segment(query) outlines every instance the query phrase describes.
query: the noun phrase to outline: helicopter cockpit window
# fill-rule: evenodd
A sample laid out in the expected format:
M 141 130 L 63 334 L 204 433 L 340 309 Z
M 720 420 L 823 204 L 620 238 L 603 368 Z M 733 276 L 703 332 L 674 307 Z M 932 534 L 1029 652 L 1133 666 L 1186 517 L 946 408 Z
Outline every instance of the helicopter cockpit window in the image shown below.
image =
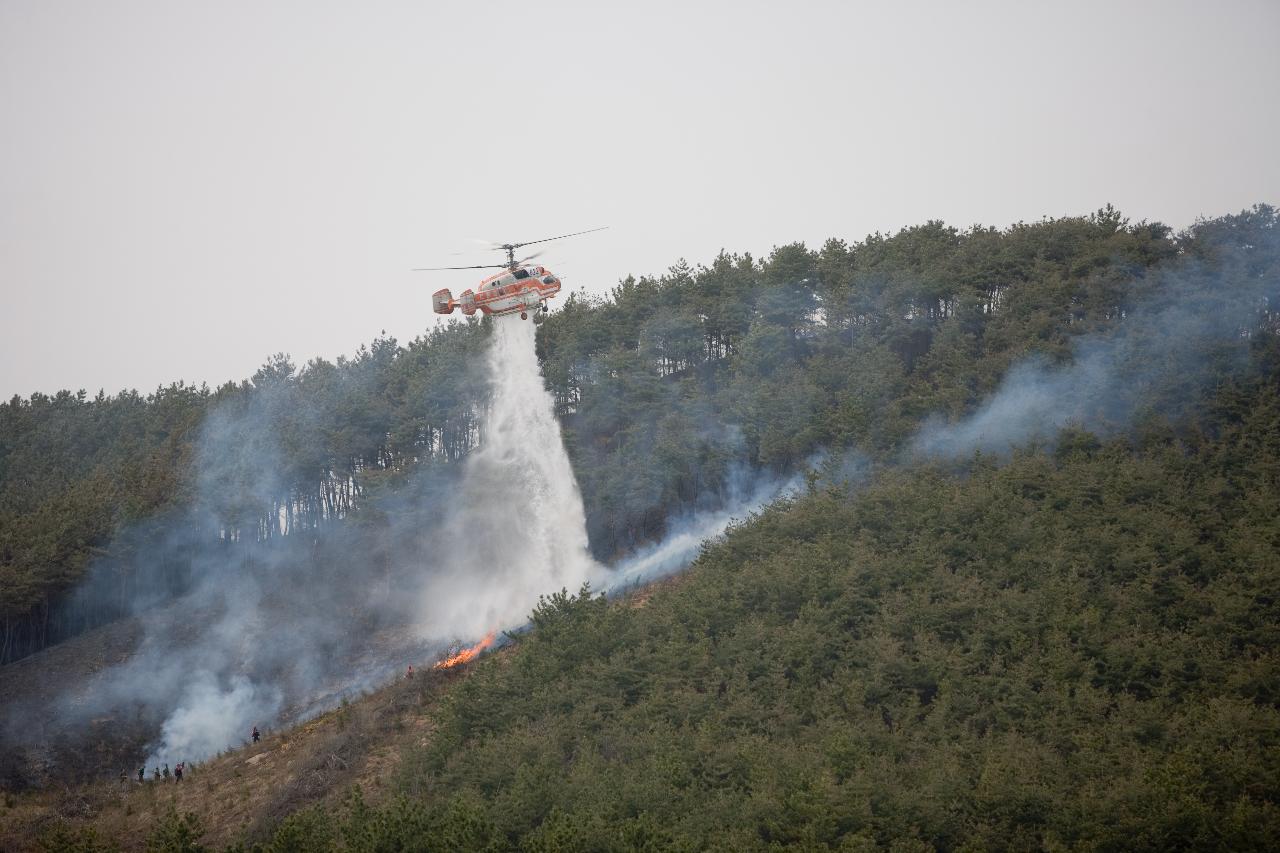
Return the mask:
M 542 282 L 545 284 L 552 284 L 556 281 L 553 275 L 547 275 L 542 278 Z
M 514 271 L 514 276 L 516 280 L 521 280 L 527 278 L 529 274 L 528 270 L 521 268 Z

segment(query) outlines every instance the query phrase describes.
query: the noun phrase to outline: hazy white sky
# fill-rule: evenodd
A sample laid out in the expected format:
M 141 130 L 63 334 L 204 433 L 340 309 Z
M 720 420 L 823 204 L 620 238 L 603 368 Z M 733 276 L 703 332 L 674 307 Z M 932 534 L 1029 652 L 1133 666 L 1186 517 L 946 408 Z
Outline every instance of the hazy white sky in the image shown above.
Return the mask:
M 604 292 L 626 274 L 661 273 L 679 258 L 708 263 L 721 248 L 763 254 L 776 244 L 862 236 L 939 218 L 961 227 L 1087 213 L 1110 201 L 1130 216 L 1178 225 L 1280 197 L 1280 1 L 1199 2 L 652 2 L 390 3 L 0 0 L 0 396 L 72 388 L 148 391 L 177 378 L 214 383 L 247 377 L 273 352 L 334 359 L 384 330 L 404 341 L 431 325 L 430 292 L 474 285 L 471 273 L 412 273 L 411 267 L 487 260 L 449 255 L 475 246 L 469 239 L 524 240 L 606 224 L 610 230 L 557 244 L 541 261 L 565 275 L 568 288 Z

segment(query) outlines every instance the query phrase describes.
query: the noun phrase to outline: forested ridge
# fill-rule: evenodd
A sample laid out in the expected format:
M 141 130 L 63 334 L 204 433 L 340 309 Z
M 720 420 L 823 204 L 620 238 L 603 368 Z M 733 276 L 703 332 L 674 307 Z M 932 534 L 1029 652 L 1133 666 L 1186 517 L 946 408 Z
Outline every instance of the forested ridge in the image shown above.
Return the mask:
M 933 223 L 852 243 L 778 247 L 764 260 L 724 253 L 704 267 L 679 263 L 662 277 L 623 280 L 606 299 L 572 298 L 539 329 L 538 350 L 586 503 L 592 548 L 606 559 L 659 536 L 673 514 L 721 500 L 741 476 L 808 469 L 808 486 L 708 544 L 688 574 L 639 601 L 609 602 L 586 589 L 547 596 L 508 655 L 482 661 L 427 713 L 426 736 L 371 803 L 354 793 L 344 809 L 306 808 L 282 820 L 260 849 L 587 849 L 1271 849 L 1280 841 L 1280 681 L 1276 666 L 1280 556 L 1280 244 L 1276 210 L 1263 206 L 1174 233 L 1158 223 L 1130 223 L 1109 207 L 1089 216 L 964 231 Z M 352 359 L 297 368 L 276 356 L 250 381 L 212 391 L 175 386 L 148 398 L 41 397 L 3 407 L 4 611 L 20 635 L 38 608 L 74 583 L 91 559 L 129 569 L 112 551 L 161 534 L 158 519 L 178 519 L 224 549 L 247 553 L 268 539 L 337 536 L 357 554 L 424 471 L 447 470 L 483 437 L 483 396 L 457 380 L 484 348 L 484 323 L 446 325 L 404 347 L 382 339 Z M 1008 392 L 1010 377 L 1030 363 L 1069 372 L 1108 344 L 1135 337 L 1118 369 L 1084 373 L 1094 410 L 1000 449 L 927 454 L 918 441 L 931 424 L 946 431 Z M 1144 320 L 1200 315 L 1220 305 L 1195 291 L 1246 293 L 1245 321 L 1155 347 L 1184 328 L 1143 328 Z M 187 849 L 199 835 L 199 815 L 164 819 L 151 839 L 154 849 Z M 235 450 L 265 437 L 272 475 L 244 469 Z M 75 832 L 50 836 L 55 846 L 103 849 Z M 1143 404 L 1114 406 L 1113 383 Z M 94 522 L 69 524 L 76 505 Z M 109 430 L 87 413 L 112 412 Z
M 433 739 L 409 757 L 395 782 L 400 797 L 371 808 L 357 796 L 343 811 L 309 809 L 284 820 L 265 849 L 586 850 L 1274 849 L 1280 837 L 1280 691 L 1276 663 L 1280 561 L 1280 350 L 1266 353 L 1267 372 L 1225 389 L 1180 430 L 1158 425 L 1105 443 L 1082 431 L 1066 436 L 1053 452 L 1025 451 L 1002 464 L 980 457 L 958 466 L 883 470 L 864 491 L 819 481 L 808 495 L 779 503 L 707 547 L 687 576 L 637 606 L 613 605 L 587 591 L 549 596 L 533 613 L 534 628 L 507 660 L 482 663 L 433 715 Z
M 721 499 L 739 470 L 790 470 L 817 450 L 855 446 L 872 455 L 892 455 L 930 413 L 959 414 L 992 389 L 1010 365 L 1031 351 L 1066 360 L 1072 338 L 1108 327 L 1144 296 L 1142 272 L 1163 262 L 1227 251 L 1274 227 L 1274 211 L 1264 206 L 1175 235 L 1159 223 L 1131 223 L 1109 207 L 1087 217 L 961 231 L 937 222 L 849 244 L 833 239 L 816 252 L 798 244 L 778 247 L 764 260 L 724 253 L 703 267 L 680 262 L 662 277 L 627 278 L 603 299 L 573 297 L 540 329 L 539 350 L 586 503 L 592 550 L 606 559 L 659 535 L 672 513 Z M 211 389 L 177 383 L 148 395 L 61 393 L 0 404 L 0 662 L 21 655 L 130 610 L 139 599 L 177 593 L 197 569 L 189 556 L 144 561 L 132 557 L 182 529 L 187 543 L 251 548 L 260 540 L 301 532 L 317 535 L 425 464 L 450 465 L 481 441 L 484 386 L 477 363 L 488 331 L 483 322 L 443 325 L 404 346 L 386 337 L 333 364 L 316 358 L 298 369 L 285 355 L 274 356 L 251 379 Z M 96 561 L 116 592 L 86 604 L 67 595 Z M 245 452 L 268 442 L 270 453 Z

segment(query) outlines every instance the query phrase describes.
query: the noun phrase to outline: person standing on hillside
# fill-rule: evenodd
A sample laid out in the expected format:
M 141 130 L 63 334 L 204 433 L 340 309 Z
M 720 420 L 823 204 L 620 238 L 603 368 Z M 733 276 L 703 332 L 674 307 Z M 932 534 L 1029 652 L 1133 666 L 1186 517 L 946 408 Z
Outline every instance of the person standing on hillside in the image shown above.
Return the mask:
M 158 766 L 153 769 L 153 777 L 154 781 L 159 782 L 161 779 L 161 771 Z
M 145 766 L 140 766 L 137 773 L 138 781 L 141 783 L 145 782 Z
M 166 762 L 163 767 L 163 777 L 166 781 L 170 776 L 170 772 L 169 767 Z
M 174 773 L 176 783 L 180 783 L 183 777 L 184 763 L 180 762 L 175 766 Z
M 259 728 L 255 725 L 252 731 L 252 742 L 256 744 L 259 742 L 260 737 Z

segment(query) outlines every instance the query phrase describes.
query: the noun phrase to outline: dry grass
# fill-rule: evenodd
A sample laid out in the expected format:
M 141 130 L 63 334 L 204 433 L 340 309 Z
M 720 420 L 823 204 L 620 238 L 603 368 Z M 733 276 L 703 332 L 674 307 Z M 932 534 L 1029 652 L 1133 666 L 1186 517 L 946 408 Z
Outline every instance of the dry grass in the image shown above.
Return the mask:
M 467 676 L 467 666 L 448 672 L 422 671 L 411 680 L 401 679 L 370 694 L 291 729 L 265 735 L 260 743 L 236 749 L 189 769 L 183 782 L 104 782 L 3 795 L 0 805 L 0 851 L 30 851 L 39 835 L 61 822 L 74 826 L 93 825 L 101 836 L 118 841 L 127 850 L 141 850 L 156 818 L 170 808 L 198 814 L 207 831 L 204 842 L 217 849 L 241 839 L 250 842 L 264 838 L 281 818 L 296 810 L 317 803 L 337 804 L 354 785 L 360 787 L 367 801 L 377 803 L 391 793 L 391 780 L 408 748 L 427 744 L 434 729 L 433 711 L 450 685 Z

